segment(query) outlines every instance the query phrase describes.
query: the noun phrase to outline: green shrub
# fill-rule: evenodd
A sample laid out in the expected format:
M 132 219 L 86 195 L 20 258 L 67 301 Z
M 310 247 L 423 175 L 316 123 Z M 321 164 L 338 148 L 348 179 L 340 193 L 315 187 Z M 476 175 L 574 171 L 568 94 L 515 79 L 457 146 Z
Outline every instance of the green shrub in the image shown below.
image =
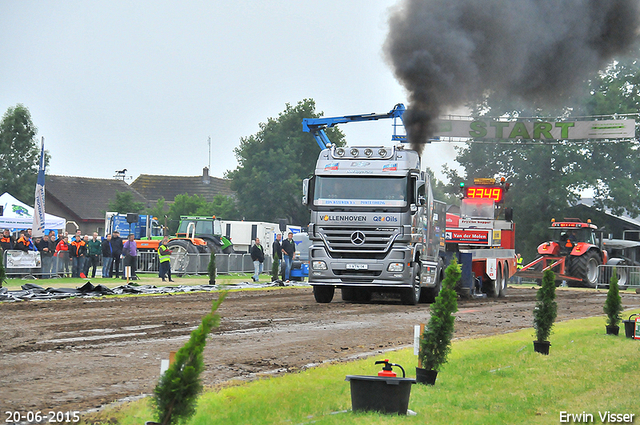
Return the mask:
M 621 319 L 620 315 L 623 310 L 621 301 L 621 297 L 619 293 L 618 277 L 616 269 L 614 266 L 606 299 L 603 310 L 607 316 L 607 326 L 619 326 Z
M 197 398 L 202 390 L 200 375 L 204 369 L 203 354 L 207 336 L 213 328 L 219 326 L 220 318 L 216 311 L 226 296 L 227 292 L 222 292 L 217 300 L 213 301 L 211 312 L 204 316 L 200 325 L 192 332 L 189 340 L 177 351 L 174 362 L 165 373 L 161 376 L 158 384 L 155 388 L 151 402 L 158 422 L 164 425 L 171 425 L 185 423 L 195 412 Z
M 432 370 L 439 370 L 440 366 L 446 363 L 448 355 L 450 351 L 451 342 L 454 332 L 454 323 L 455 317 L 452 315 L 458 310 L 457 303 L 457 294 L 455 290 L 456 285 L 461 275 L 460 267 L 454 255 L 450 264 L 445 271 L 445 278 L 442 283 L 442 288 L 431 307 L 431 317 L 423 333 L 420 345 L 420 357 L 423 369 Z
M 537 300 L 533 313 L 534 319 L 534 327 L 537 341 L 548 341 L 555 320 L 557 315 L 557 304 L 555 301 L 556 296 L 555 289 L 555 275 L 553 271 L 549 270 L 544 272 L 541 288 L 537 292 L 536 296 Z
M 7 280 L 7 278 L 5 270 L 3 263 L 3 252 L 1 248 L 0 250 L 0 287 L 4 286 L 3 285 Z
M 271 278 L 272 282 L 278 280 L 278 276 L 280 265 L 279 257 L 275 256 L 273 260 L 273 262 L 271 270 Z
M 212 251 L 210 257 L 209 263 L 207 267 L 208 274 L 209 278 L 209 284 L 214 285 L 216 280 L 216 272 L 217 274 L 216 265 L 216 255 L 214 251 Z

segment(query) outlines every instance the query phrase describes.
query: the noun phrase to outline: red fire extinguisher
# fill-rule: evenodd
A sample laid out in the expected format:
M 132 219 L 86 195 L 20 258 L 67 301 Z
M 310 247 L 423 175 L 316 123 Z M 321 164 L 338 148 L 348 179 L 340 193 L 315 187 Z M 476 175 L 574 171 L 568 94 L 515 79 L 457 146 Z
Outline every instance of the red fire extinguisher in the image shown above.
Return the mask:
M 405 376 L 405 371 L 403 367 L 401 365 L 397 364 L 389 363 L 389 359 L 387 359 L 380 361 L 376 361 L 375 364 L 383 364 L 385 365 L 381 371 L 377 373 L 379 377 L 395 377 L 397 376 L 395 372 L 393 372 L 392 367 L 394 366 L 399 367 L 402 371 L 403 375 L 403 379 Z

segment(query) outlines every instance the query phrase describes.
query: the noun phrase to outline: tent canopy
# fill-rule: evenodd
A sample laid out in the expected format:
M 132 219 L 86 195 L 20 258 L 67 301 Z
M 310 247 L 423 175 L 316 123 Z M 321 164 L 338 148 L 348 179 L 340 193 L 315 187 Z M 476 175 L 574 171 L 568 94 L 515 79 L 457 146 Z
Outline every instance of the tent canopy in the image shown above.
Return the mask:
M 5 191 L 0 197 L 0 204 L 3 208 L 3 214 L 0 218 L 0 228 L 6 228 L 13 230 L 32 228 L 33 223 L 34 208 L 26 205 Z M 45 214 L 45 230 L 63 230 L 66 225 L 66 219 L 49 214 Z

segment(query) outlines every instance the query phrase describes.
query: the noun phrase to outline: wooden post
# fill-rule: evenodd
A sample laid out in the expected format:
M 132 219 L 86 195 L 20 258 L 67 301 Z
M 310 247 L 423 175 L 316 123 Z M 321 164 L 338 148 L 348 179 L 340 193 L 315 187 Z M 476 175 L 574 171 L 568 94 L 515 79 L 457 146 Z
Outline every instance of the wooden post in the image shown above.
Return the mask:
M 424 324 L 420 324 L 420 330 L 419 345 L 421 344 L 422 340 L 422 336 L 424 332 L 425 326 Z M 420 355 L 419 357 L 418 355 L 418 366 L 419 368 L 423 368 L 423 367 Z
M 169 362 L 170 366 L 171 365 L 175 362 L 175 358 L 177 351 L 170 351 Z

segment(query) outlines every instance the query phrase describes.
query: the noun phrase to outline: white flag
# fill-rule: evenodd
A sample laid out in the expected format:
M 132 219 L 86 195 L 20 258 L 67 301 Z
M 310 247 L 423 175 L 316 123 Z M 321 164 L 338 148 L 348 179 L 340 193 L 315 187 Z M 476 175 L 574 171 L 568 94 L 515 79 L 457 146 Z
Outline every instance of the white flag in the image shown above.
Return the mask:
M 34 217 L 32 231 L 32 237 L 43 237 L 45 228 L 45 169 L 44 146 L 44 137 L 42 137 L 41 146 L 41 154 L 38 175 L 35 192 Z

